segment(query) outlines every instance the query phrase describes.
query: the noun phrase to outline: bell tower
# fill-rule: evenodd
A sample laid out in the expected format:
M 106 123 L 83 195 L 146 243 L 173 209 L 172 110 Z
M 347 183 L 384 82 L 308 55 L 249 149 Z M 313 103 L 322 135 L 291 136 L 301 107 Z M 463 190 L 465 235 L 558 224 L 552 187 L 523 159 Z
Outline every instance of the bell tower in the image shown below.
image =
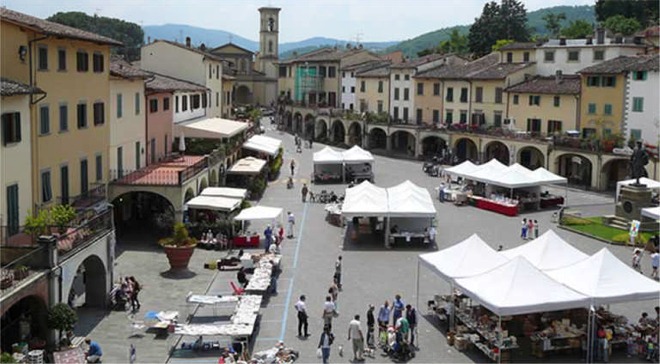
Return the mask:
M 264 73 L 269 77 L 277 77 L 275 62 L 278 60 L 279 48 L 279 16 L 280 8 L 268 7 L 263 7 L 258 9 L 260 13 L 260 39 L 258 61 L 260 71 Z

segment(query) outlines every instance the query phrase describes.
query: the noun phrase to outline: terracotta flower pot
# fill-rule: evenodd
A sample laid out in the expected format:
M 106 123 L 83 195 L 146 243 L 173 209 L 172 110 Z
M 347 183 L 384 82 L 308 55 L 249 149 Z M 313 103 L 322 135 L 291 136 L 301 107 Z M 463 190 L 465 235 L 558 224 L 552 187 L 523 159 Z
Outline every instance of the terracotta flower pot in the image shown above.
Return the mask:
M 165 246 L 164 249 L 170 265 L 171 270 L 184 270 L 188 268 L 189 261 L 194 251 L 195 245 L 183 247 L 169 246 Z

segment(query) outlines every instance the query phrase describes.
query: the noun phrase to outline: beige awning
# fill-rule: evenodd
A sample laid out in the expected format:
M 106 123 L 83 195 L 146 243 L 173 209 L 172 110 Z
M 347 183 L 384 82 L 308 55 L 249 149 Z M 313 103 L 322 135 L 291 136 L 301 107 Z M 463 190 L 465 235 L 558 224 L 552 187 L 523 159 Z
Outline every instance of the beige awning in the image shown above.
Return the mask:
M 201 120 L 178 124 L 176 123 L 178 135 L 182 134 L 189 138 L 219 139 L 232 137 L 247 130 L 248 128 L 248 123 L 219 118 L 207 118 Z
M 227 172 L 233 174 L 259 174 L 263 169 L 266 165 L 267 162 L 264 160 L 252 157 L 247 157 L 237 161 Z

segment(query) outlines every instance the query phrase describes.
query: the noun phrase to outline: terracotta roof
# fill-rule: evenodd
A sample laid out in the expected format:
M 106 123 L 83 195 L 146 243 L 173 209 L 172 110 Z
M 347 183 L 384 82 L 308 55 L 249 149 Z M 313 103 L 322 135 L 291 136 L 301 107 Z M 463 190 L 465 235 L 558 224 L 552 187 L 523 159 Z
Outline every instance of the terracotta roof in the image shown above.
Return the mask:
M 116 46 L 122 46 L 121 42 L 110 38 L 86 31 L 42 19 L 18 12 L 5 8 L 0 8 L 0 18 L 4 21 L 28 28 L 45 35 L 49 35 L 54 36 L 71 39 L 75 39 Z
M 324 47 L 326 48 L 317 49 L 290 59 L 285 61 L 279 62 L 279 64 L 288 64 L 308 62 L 338 62 L 347 57 L 361 53 L 370 54 L 366 49 L 354 48 L 349 49 L 345 48 Z M 359 59 L 357 63 L 361 62 Z
M 548 94 L 580 94 L 580 77 L 576 75 L 562 75 L 559 81 L 553 76 L 544 77 L 538 76 L 531 79 L 512 86 L 505 89 L 506 92 L 521 93 Z
M 160 39 L 158 39 L 151 43 L 162 42 L 181 48 L 201 55 L 207 58 L 217 61 L 222 62 L 223 60 L 222 58 L 217 55 L 207 52 L 201 50 L 197 48 L 192 46 L 188 47 L 185 45 L 177 42 L 166 40 Z
M 0 80 L 0 96 L 26 95 L 33 94 L 45 94 L 45 92 L 38 88 L 2 77 Z
M 112 56 L 110 62 L 110 74 L 114 76 L 125 78 L 147 78 L 151 77 L 151 73 L 148 72 L 133 66 L 128 62 L 121 58 L 116 56 Z
M 390 64 L 390 61 L 374 60 L 369 61 L 344 67 L 342 67 L 342 71 L 354 71 L 357 73 L 370 70 L 375 68 L 379 68 Z
M 153 73 L 153 78 L 146 81 L 146 88 L 148 91 L 163 92 L 186 91 L 198 91 L 203 92 L 208 90 L 205 86 L 163 75 L 155 73 Z
M 659 71 L 659 55 L 654 55 L 628 56 L 620 56 L 600 63 L 583 69 L 579 73 L 587 74 L 589 73 L 616 74 L 631 71 Z
M 470 62 L 442 65 L 420 73 L 416 74 L 415 77 L 420 78 L 431 78 L 454 79 L 462 79 L 467 78 L 472 74 L 483 70 L 488 67 L 495 65 L 499 63 L 499 55 L 495 52 Z
M 222 52 L 222 48 L 228 47 L 231 46 L 250 54 L 254 54 L 255 53 L 245 48 L 231 42 L 230 42 L 223 45 L 217 47 L 210 50 L 210 53 L 214 54 L 219 53 L 224 53 L 226 52 Z
M 509 75 L 513 73 L 534 65 L 534 63 L 498 63 L 484 69 L 471 73 L 467 76 L 471 79 L 481 80 L 498 79 L 504 79 Z
M 500 48 L 500 51 L 507 50 L 517 50 L 532 49 L 536 48 L 536 43 L 534 42 L 515 42 L 508 44 Z
M 442 54 L 431 54 L 429 55 L 410 60 L 405 61 L 400 63 L 392 64 L 392 68 L 397 69 L 414 68 L 420 65 L 434 61 L 446 57 L 446 55 Z

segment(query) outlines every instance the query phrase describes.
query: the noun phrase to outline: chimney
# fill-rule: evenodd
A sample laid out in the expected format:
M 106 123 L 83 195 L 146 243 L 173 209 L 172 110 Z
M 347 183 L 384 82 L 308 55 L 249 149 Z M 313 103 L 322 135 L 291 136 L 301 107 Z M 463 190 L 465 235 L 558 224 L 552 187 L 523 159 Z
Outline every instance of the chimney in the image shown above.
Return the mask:
M 191 47 L 191 39 L 190 37 L 186 37 L 185 40 L 186 47 Z
M 363 49 L 363 45 L 361 44 L 359 44 L 358 47 L 358 49 Z
M 604 44 L 605 36 L 605 29 L 600 27 L 596 29 L 597 39 L 597 44 L 600 45 Z
M 347 49 L 351 49 L 352 47 L 353 46 L 349 43 L 347 43 L 346 46 Z
M 561 46 L 565 46 L 566 44 L 566 37 L 562 36 L 561 36 L 559 40 L 559 45 Z
M 562 82 L 562 78 L 563 74 L 561 70 L 557 70 L 555 74 L 555 80 L 556 84 L 560 84 Z
M 206 45 L 203 43 L 202 43 L 199 48 L 201 51 L 206 51 Z
M 622 42 L 623 37 L 621 33 L 617 33 L 615 36 L 614 43 L 619 44 L 623 43 Z
M 586 45 L 592 45 L 593 43 L 593 37 L 591 35 L 587 35 L 589 36 L 586 36 Z

